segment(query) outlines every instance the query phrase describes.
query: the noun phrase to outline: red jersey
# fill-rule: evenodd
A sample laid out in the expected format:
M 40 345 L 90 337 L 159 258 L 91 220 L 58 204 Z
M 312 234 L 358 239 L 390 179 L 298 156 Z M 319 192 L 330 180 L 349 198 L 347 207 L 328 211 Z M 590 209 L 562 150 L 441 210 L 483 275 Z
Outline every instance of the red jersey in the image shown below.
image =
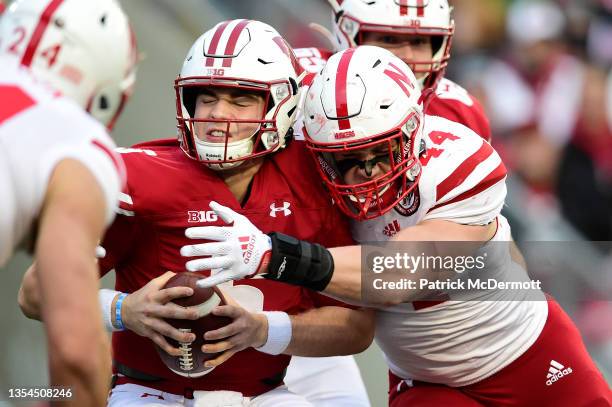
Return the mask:
M 220 226 L 224 224 L 209 207 L 210 201 L 214 200 L 246 216 L 264 232 L 281 231 L 297 238 L 319 243 L 327 247 L 353 244 L 349 229 L 343 216 L 336 210 L 322 184 L 316 181 L 318 177 L 314 163 L 307 153 L 303 141 L 293 141 L 287 148 L 266 158 L 252 181 L 250 195 L 242 207 L 218 174 L 205 166 L 186 157 L 175 140 L 161 140 L 140 144 L 130 149 L 119 149 L 125 161 L 128 175 L 127 189 L 121 197 L 118 216 L 106 235 L 103 243 L 108 255 L 100 262 L 102 274 L 114 268 L 116 273 L 116 289 L 125 292 L 134 292 L 166 271 L 184 271 L 186 259 L 179 254 L 181 246 L 196 243 L 184 236 L 185 229 L 194 226 Z M 250 349 L 240 352 L 208 374 L 196 379 L 184 378 L 171 372 L 159 358 L 153 342 L 130 331 L 113 333 L 113 358 L 119 363 L 142 373 L 164 379 L 151 382 L 133 382 L 175 393 L 182 393 L 183 389 L 239 391 L 246 396 L 255 396 L 276 387 L 291 357 L 285 355 L 273 356 Z M 247 279 L 235 283 L 257 287 L 264 295 L 264 310 L 283 311 L 294 314 L 312 307 L 317 300 L 308 289 L 263 279 Z
M 452 121 L 460 123 L 474 131 L 487 141 L 491 142 L 491 131 L 489 121 L 480 102 L 461 86 L 445 78 L 439 81 L 435 92 L 425 110 L 425 114 L 442 117 Z M 298 48 L 294 50 L 296 56 L 303 69 L 314 74 L 319 73 L 333 52 L 329 50 L 311 47 L 312 48 Z M 307 77 L 301 82 L 305 86 L 309 86 L 313 75 Z

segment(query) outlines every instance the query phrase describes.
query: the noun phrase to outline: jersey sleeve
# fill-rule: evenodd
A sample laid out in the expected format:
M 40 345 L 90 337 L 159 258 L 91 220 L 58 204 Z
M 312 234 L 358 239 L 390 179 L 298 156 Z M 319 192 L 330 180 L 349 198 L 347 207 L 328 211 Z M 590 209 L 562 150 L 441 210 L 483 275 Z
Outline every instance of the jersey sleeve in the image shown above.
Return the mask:
M 455 124 L 452 130 L 454 134 L 462 134 L 461 138 L 447 142 L 456 143 L 454 148 L 445 148 L 435 160 L 436 166 L 432 169 L 435 174 L 435 203 L 428 211 L 424 220 L 437 219 L 449 220 L 462 224 L 482 225 L 492 222 L 499 214 L 503 206 L 506 195 L 506 186 L 505 182 L 507 171 L 500 157 L 490 144 L 465 129 L 461 130 L 460 125 Z
M 310 298 L 312 302 L 314 308 L 319 308 L 327 306 L 334 306 L 353 309 L 358 309 L 362 307 L 349 304 L 333 298 L 329 297 L 318 292 L 305 289 L 306 293 Z
M 58 129 L 52 133 L 60 135 L 40 156 L 39 167 L 39 182 L 45 186 L 55 167 L 64 159 L 74 159 L 86 167 L 94 177 L 102 191 L 104 197 L 106 210 L 105 222 L 108 226 L 116 214 L 114 210 L 119 192 L 122 188 L 125 180 L 125 171 L 123 162 L 120 156 L 114 152 L 115 145 L 100 125 L 84 118 L 70 120 L 71 126 L 68 134 L 66 130 Z M 50 120 L 46 122 L 49 127 L 54 127 Z
M 313 47 L 308 48 L 295 48 L 294 52 L 299 63 L 304 70 L 308 72 L 315 73 L 319 72 L 325 65 L 328 58 L 333 54 L 330 50 L 319 48 Z
M 464 125 L 472 130 L 486 140 L 491 142 L 491 132 L 490 123 L 480 102 L 466 90 L 457 84 L 447 79 L 443 79 L 436 90 L 436 93 L 427 108 L 427 114 L 442 117 Z
M 107 230 L 101 244 L 106 249 L 106 256 L 99 261 L 99 269 L 102 276 L 128 260 L 138 238 L 139 231 L 135 206 L 131 194 L 130 178 L 128 178 L 125 188 L 118 194 L 118 198 L 114 205 L 114 209 L 116 213 L 115 220 Z

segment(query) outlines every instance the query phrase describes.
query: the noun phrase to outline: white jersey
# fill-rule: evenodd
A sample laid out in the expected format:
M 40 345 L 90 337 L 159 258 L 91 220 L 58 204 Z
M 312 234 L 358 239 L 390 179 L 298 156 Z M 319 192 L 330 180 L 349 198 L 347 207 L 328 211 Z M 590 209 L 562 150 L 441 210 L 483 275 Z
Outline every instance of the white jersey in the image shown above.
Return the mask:
M 124 173 L 122 161 L 113 151 L 115 146 L 103 127 L 79 107 L 34 80 L 24 68 L 18 68 L 17 60 L 12 57 L 0 56 L 0 135 L 0 266 L 4 265 L 14 250 L 30 232 L 42 206 L 49 179 L 56 165 L 64 159 L 75 159 L 87 167 L 96 178 L 104 194 L 106 205 L 106 222 L 112 221 L 118 194 L 123 183 Z
M 402 378 L 458 386 L 464 386 L 481 380 L 493 374 L 512 362 L 534 343 L 543 327 L 547 316 L 547 305 L 543 293 L 535 296 L 543 301 L 533 301 L 533 291 L 527 302 L 524 292 L 511 291 L 482 293 L 464 291 L 448 295 L 449 300 L 422 308 L 410 302 L 377 310 L 376 340 L 384 353 L 391 371 Z M 441 219 L 468 225 L 484 225 L 495 221 L 499 225 L 493 241 L 508 241 L 512 239 L 508 223 L 500 213 L 506 194 L 505 178 L 506 171 L 499 156 L 490 145 L 467 127 L 440 117 L 426 116 L 423 136 L 426 146 L 426 154 L 420 159 L 423 165 L 418 190 L 390 212 L 378 218 L 353 224 L 354 237 L 359 242 L 388 240 L 401 230 L 431 219 Z M 496 277 L 498 281 L 504 278 L 498 273 L 507 273 L 512 264 L 507 245 L 498 245 L 494 264 L 488 263 L 483 278 Z M 528 282 L 528 276 L 520 269 L 520 277 Z

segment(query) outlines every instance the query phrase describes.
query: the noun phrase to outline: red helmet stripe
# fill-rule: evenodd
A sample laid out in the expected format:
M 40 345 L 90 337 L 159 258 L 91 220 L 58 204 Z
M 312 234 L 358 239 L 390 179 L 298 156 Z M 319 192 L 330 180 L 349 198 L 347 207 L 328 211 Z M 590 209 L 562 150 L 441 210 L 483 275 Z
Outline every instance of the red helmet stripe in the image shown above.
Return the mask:
M 340 118 L 338 122 L 340 130 L 345 130 L 351 127 L 349 119 L 347 118 L 348 114 L 348 110 L 346 86 L 348 69 L 354 51 L 353 47 L 343 52 L 340 60 L 336 77 L 335 87 L 336 97 L 336 117 Z
M 250 20 L 243 20 L 235 26 L 230 35 L 228 42 L 227 42 L 224 54 L 227 56 L 231 56 L 234 52 L 238 39 L 241 33 L 246 26 L 246 25 L 250 23 Z M 231 67 L 233 59 L 231 58 L 224 58 L 223 63 L 223 67 Z
M 425 9 L 424 0 L 417 0 L 417 16 L 420 17 L 424 17 L 424 13 Z
M 214 55 L 216 52 L 218 44 L 223 32 L 230 21 L 225 21 L 219 25 L 212 38 L 208 49 L 207 54 Z M 211 57 L 207 57 L 205 65 L 208 67 L 213 66 L 215 60 Z
M 304 70 L 298 61 L 293 51 L 285 41 L 282 37 L 278 36 L 273 38 L 273 40 L 278 46 L 284 54 L 290 58 L 292 65 L 298 77 Z
M 400 16 L 406 16 L 408 11 L 408 0 L 400 0 Z
M 53 15 L 64 0 L 52 0 L 47 6 L 41 15 L 36 27 L 29 41 L 21 61 L 22 66 L 30 67 L 35 53 L 40 44 L 44 33 L 51 20 Z

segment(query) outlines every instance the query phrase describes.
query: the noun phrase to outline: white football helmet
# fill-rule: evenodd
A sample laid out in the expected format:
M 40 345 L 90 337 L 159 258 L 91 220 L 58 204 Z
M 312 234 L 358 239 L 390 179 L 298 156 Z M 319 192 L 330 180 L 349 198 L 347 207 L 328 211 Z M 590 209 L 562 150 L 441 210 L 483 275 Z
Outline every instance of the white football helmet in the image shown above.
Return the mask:
M 298 74 L 301 70 L 291 48 L 275 29 L 262 22 L 243 19 L 220 22 L 196 40 L 187 55 L 180 74 L 175 83 L 179 139 L 182 149 L 190 158 L 200 161 L 216 171 L 236 167 L 248 159 L 271 153 L 284 147 L 293 134 L 292 128 L 298 104 Z M 264 94 L 265 106 L 260 120 L 218 119 L 195 119 L 195 102 L 200 90 L 205 87 L 235 88 Z M 238 141 L 219 143 L 201 141 L 195 134 L 193 124 L 197 122 L 220 122 L 229 127 L 231 123 L 243 123 L 258 124 L 257 129 L 251 137 Z
M 454 31 L 454 22 L 451 15 L 452 10 L 447 0 L 345 0 L 339 5 L 338 12 L 334 14 L 332 22 L 333 30 L 333 38 L 336 43 L 337 51 L 362 44 L 361 39 L 364 32 L 372 32 L 428 36 L 432 39 L 433 55 L 432 59 L 427 61 L 404 61 L 409 64 L 416 74 L 421 73 L 428 74 L 418 81 L 423 88 L 434 88 L 443 75 L 449 60 L 452 38 Z
M 320 73 L 316 75 L 306 95 L 304 109 L 305 138 L 319 165 L 319 172 L 337 204 L 348 215 L 357 219 L 368 219 L 380 216 L 391 209 L 415 190 L 420 174 L 421 167 L 418 159 L 421 149 L 423 115 L 421 95 L 416 78 L 407 65 L 389 51 L 374 46 L 360 46 L 334 54 Z M 342 175 L 351 167 L 374 165 L 383 160 L 390 169 L 380 176 L 359 184 L 348 184 Z M 337 160 L 338 153 L 350 156 L 372 148 L 382 152 L 376 159 L 367 161 Z
M 112 128 L 131 92 L 135 81 L 136 66 L 138 55 L 135 38 L 129 24 L 127 17 L 116 0 L 15 0 L 0 18 L 0 52 L 18 57 L 21 65 L 29 68 L 35 77 L 48 83 L 65 96 L 71 98 L 108 127 Z

